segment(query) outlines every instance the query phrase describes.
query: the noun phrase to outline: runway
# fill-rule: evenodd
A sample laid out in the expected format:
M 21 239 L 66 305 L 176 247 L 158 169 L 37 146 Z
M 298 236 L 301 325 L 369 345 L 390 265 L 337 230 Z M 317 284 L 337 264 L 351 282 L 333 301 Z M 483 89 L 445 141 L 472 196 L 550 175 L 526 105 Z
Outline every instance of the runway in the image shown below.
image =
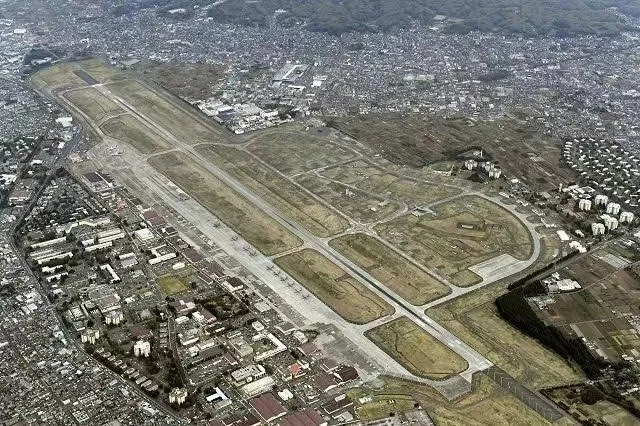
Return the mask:
M 380 324 L 382 319 L 361 327 L 347 322 L 313 296 L 303 300 L 293 288 L 274 276 L 266 267 L 272 265 L 271 260 L 259 253 L 255 256 L 243 249 L 238 249 L 239 244 L 245 247 L 250 245 L 240 238 L 233 242 L 235 233 L 225 226 L 216 227 L 212 224 L 218 219 L 195 200 L 180 200 L 169 192 L 169 187 L 158 184 L 158 178 L 167 180 L 146 162 L 146 158 L 139 155 L 129 165 L 137 177 L 165 203 L 171 206 L 229 254 L 233 255 L 238 261 L 311 321 L 335 324 L 345 336 L 382 367 L 382 372 L 429 384 L 444 393 L 454 387 L 460 387 L 460 377 L 470 386 L 473 374 L 493 366 L 490 361 L 425 314 L 425 309 L 467 293 L 524 269 L 536 261 L 540 253 L 539 237 L 533 225 L 511 207 L 483 194 L 474 193 L 506 208 L 520 219 L 530 232 L 535 250 L 529 260 L 518 263 L 516 267 L 503 268 L 487 277 L 479 284 L 466 288 L 453 287 L 450 294 L 423 306 L 413 306 L 330 246 L 327 241 L 314 235 L 250 190 L 215 164 L 203 160 L 194 148 L 173 136 L 168 129 L 150 119 L 125 100 L 111 93 L 105 85 L 98 84 L 92 86 L 173 144 L 176 150 L 188 155 L 192 160 L 223 182 L 303 241 L 305 247 L 314 249 L 342 268 L 362 284 L 381 297 L 395 309 L 395 314 L 384 319 L 388 320 L 404 315 L 411 319 L 428 333 L 466 360 L 468 368 L 457 377 L 444 381 L 427 380 L 413 375 L 364 336 L 365 331 Z M 91 123 L 90 119 L 71 104 L 72 109 Z M 93 128 L 102 138 L 109 139 L 98 128 Z

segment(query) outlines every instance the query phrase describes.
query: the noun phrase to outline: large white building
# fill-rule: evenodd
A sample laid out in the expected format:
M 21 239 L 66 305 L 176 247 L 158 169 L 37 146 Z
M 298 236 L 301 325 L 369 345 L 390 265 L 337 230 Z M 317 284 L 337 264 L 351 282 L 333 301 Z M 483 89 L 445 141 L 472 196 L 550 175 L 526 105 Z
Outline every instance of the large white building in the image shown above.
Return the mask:
M 603 218 L 605 227 L 609 230 L 613 230 L 617 229 L 618 225 L 619 224 L 617 219 L 613 217 L 609 216 L 604 216 Z
M 633 222 L 634 218 L 634 214 L 631 212 L 622 212 L 620 215 L 619 223 L 629 223 Z
M 138 357 L 145 356 L 143 357 L 148 357 L 150 354 L 151 347 L 149 341 L 141 340 L 139 340 L 135 343 L 134 348 L 134 355 Z
M 620 212 L 620 204 L 611 202 L 613 203 L 607 203 L 606 210 L 607 214 L 616 215 Z
M 608 196 L 603 194 L 597 194 L 595 198 L 595 206 L 599 206 L 601 205 L 606 206 L 608 203 Z
M 579 209 L 583 211 L 590 211 L 592 206 L 592 202 L 590 200 L 586 199 L 580 199 L 578 205 Z
M 174 388 L 170 391 L 169 396 L 169 401 L 171 404 L 175 404 L 180 405 L 184 403 L 188 394 L 188 393 L 186 388 Z
M 595 223 L 595 222 L 591 224 L 592 232 L 594 236 L 601 235 L 603 235 L 605 232 L 605 225 L 601 223 Z

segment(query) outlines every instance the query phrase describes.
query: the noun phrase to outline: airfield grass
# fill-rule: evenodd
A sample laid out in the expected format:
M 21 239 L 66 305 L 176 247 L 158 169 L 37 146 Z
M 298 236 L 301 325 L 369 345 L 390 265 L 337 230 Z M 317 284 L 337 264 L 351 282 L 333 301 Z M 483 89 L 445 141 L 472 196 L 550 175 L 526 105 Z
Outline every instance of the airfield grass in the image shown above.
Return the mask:
M 113 81 L 128 75 L 120 69 L 110 66 L 105 58 L 93 58 L 90 59 L 72 62 L 62 62 L 52 66 L 43 69 L 34 74 L 31 78 L 31 83 L 38 89 L 61 90 L 87 86 L 87 84 L 84 80 L 76 75 L 73 71 L 82 70 L 98 81 L 103 82 Z
M 448 186 L 431 184 L 398 176 L 365 160 L 360 159 L 348 163 L 338 165 L 321 171 L 322 176 L 354 186 L 363 191 L 376 194 L 386 198 L 406 203 L 410 205 L 421 205 L 430 203 L 458 194 L 459 190 Z
M 360 283 L 331 261 L 313 249 L 305 249 L 300 251 L 277 258 L 274 262 L 286 272 L 344 319 L 354 324 L 365 324 L 377 319 L 394 313 L 394 309 L 381 298 Z
M 262 133 L 251 140 L 248 150 L 281 172 L 290 175 L 297 174 L 356 158 L 357 154 L 342 146 L 330 142 L 322 138 L 303 133 L 283 130 Z
M 315 235 L 321 237 L 328 237 L 346 230 L 349 225 L 347 220 L 317 200 L 303 189 L 259 161 L 249 153 L 229 146 L 211 145 L 202 145 L 195 148 L 203 157 L 223 168 L 255 193 L 260 196 Z
M 420 404 L 430 415 L 436 424 L 455 425 L 463 424 L 476 426 L 485 425 L 551 425 L 546 420 L 530 409 L 513 395 L 500 387 L 492 380 L 484 374 L 478 374 L 474 376 L 472 392 L 454 401 L 447 401 L 436 390 L 425 384 L 385 377 L 384 384 L 379 390 L 367 388 L 353 388 L 347 393 L 355 399 L 365 396 L 372 397 L 372 402 L 392 399 L 400 401 L 399 397 L 410 398 Z M 379 418 L 387 417 L 390 411 L 385 412 L 381 410 L 378 414 Z M 572 423 L 561 420 L 554 425 L 568 425 Z M 368 404 L 359 405 L 356 401 L 356 410 Z
M 100 128 L 107 136 L 122 141 L 131 145 L 143 154 L 151 154 L 172 148 L 172 145 L 153 130 L 130 114 L 127 114 L 112 118 L 103 123 Z
M 88 116 L 89 119 L 98 124 L 106 118 L 126 112 L 114 102 L 106 97 L 97 90 L 91 87 L 80 89 L 67 92 L 63 95 L 66 100 L 74 105 Z
M 331 240 L 330 245 L 366 271 L 389 288 L 414 305 L 422 305 L 446 295 L 451 291 L 449 287 L 405 259 L 400 255 L 375 238 L 365 234 L 351 234 Z
M 148 159 L 149 163 L 214 214 L 221 220 L 241 235 L 250 243 L 266 255 L 273 255 L 299 246 L 303 243 L 294 235 L 210 173 L 195 163 L 183 153 L 171 152 Z
M 407 214 L 374 227 L 381 237 L 401 250 L 423 265 L 428 265 L 446 276 L 455 284 L 468 285 L 469 278 L 465 277 L 456 283 L 456 273 L 464 270 L 471 266 L 504 253 L 507 253 L 522 261 L 528 257 L 532 247 L 530 236 L 522 223 L 508 211 L 482 198 L 474 196 L 466 196 L 440 204 L 433 208 L 436 213 L 435 217 L 431 215 L 416 216 Z
M 205 123 L 202 118 L 197 116 L 197 111 L 191 111 L 177 99 L 168 94 L 161 93 L 160 89 L 156 90 L 136 80 L 128 79 L 109 84 L 108 88 L 116 95 L 120 97 L 133 106 L 140 113 L 158 125 L 163 127 L 176 138 L 187 144 L 194 144 L 212 142 L 219 142 L 223 139 L 220 135 L 222 129 L 213 129 L 214 124 Z
M 462 296 L 427 310 L 428 315 L 469 345 L 524 385 L 534 389 L 572 384 L 581 381 L 583 377 L 579 370 L 573 368 L 562 358 L 533 339 L 523 334 L 500 317 L 494 304 L 495 299 L 506 291 L 504 286 L 497 283 Z M 525 271 L 519 275 L 526 275 Z
M 339 183 L 330 181 L 324 178 L 309 174 L 305 174 L 297 177 L 296 182 L 354 220 L 361 223 L 371 223 L 383 219 L 400 210 L 401 206 L 393 202 L 390 202 L 377 195 L 347 187 Z
M 464 371 L 468 366 L 467 362 L 446 346 L 429 334 L 408 318 L 403 316 L 369 330 L 365 333 L 367 337 L 383 350 L 411 372 L 417 376 L 435 380 L 442 380 Z
M 400 413 L 414 408 L 415 400 L 410 396 L 398 394 L 399 395 L 385 394 L 387 395 L 372 396 L 372 401 L 356 406 L 356 412 L 359 420 L 367 421 L 371 421 L 387 417 L 391 412 Z
M 160 287 L 166 295 L 170 296 L 184 292 L 189 289 L 183 279 L 172 274 L 168 274 L 161 277 L 157 278 L 156 282 Z

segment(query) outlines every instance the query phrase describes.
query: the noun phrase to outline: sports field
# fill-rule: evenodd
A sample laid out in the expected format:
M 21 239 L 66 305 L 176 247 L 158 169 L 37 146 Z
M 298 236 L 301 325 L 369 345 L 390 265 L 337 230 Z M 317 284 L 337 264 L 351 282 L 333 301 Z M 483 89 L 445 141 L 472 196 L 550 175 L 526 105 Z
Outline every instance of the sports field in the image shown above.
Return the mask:
M 422 264 L 427 265 L 447 277 L 455 284 L 463 286 L 475 283 L 467 268 L 479 263 L 506 253 L 519 260 L 523 260 L 529 257 L 532 246 L 528 231 L 520 221 L 509 212 L 494 203 L 476 196 L 467 196 L 448 201 L 433 208 L 435 216 L 428 214 L 418 216 L 407 214 L 388 222 L 377 225 L 375 229 L 380 236 Z M 461 278 L 456 274 L 466 274 Z
M 185 154 L 176 152 L 171 152 L 148 159 L 149 163 L 228 225 L 241 235 L 251 244 L 267 255 L 273 255 L 299 246 L 302 242 L 294 235 L 255 206 L 234 191 L 208 171 L 198 165 Z
M 406 317 L 401 317 L 365 332 L 367 337 L 411 372 L 418 376 L 430 379 L 441 380 L 464 371 L 468 366 L 466 361 Z
M 382 283 L 409 302 L 415 305 L 422 305 L 448 294 L 451 290 L 444 284 L 410 262 L 375 238 L 365 234 L 350 234 L 333 240 L 329 243 L 332 247 L 339 251 Z
M 316 199 L 306 191 L 261 162 L 253 156 L 245 151 L 233 147 L 218 145 L 200 145 L 196 149 L 203 157 L 220 166 L 246 186 L 317 236 L 322 237 L 328 237 L 346 230 L 350 224 L 346 219 Z
M 305 249 L 304 250 L 277 258 L 274 262 L 313 294 L 347 321 L 357 324 L 365 324 L 384 316 L 394 314 L 394 309 L 377 295 L 350 276 L 346 272 L 315 250 Z
M 170 274 L 157 278 L 156 282 L 160 287 L 166 295 L 171 296 L 188 290 L 188 287 L 182 278 L 171 274 Z

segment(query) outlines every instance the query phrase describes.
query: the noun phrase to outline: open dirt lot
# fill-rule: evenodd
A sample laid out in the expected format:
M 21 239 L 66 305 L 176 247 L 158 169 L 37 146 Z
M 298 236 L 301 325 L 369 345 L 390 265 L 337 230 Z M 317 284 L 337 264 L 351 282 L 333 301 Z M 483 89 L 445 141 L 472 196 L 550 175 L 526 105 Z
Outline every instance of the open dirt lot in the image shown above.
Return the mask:
M 329 244 L 339 251 L 378 280 L 409 302 L 415 305 L 422 305 L 439 298 L 449 293 L 451 289 L 427 273 L 411 263 L 375 238 L 364 234 L 351 234 L 332 240 Z
M 239 233 L 251 244 L 267 255 L 271 255 L 297 247 L 302 243 L 298 238 L 230 188 L 206 170 L 195 164 L 186 154 L 171 152 L 149 159 L 150 164 L 208 209 L 220 219 Z
M 224 141 L 225 137 L 221 136 L 226 130 L 214 123 L 205 123 L 204 118 L 198 116 L 199 112 L 179 100 L 152 88 L 136 80 L 129 79 L 106 85 L 110 91 L 130 104 L 139 112 L 154 122 L 160 125 L 168 125 L 171 134 L 178 139 L 188 144 L 219 142 Z
M 513 119 L 506 118 L 493 121 L 476 121 L 464 118 L 441 118 L 418 115 L 375 114 L 355 117 L 330 118 L 330 124 L 373 149 L 394 163 L 418 167 L 450 159 L 474 147 L 482 147 L 487 155 L 498 161 L 503 169 L 538 190 L 548 190 L 556 187 L 559 182 L 576 179 L 572 170 L 558 167 L 561 161 L 562 141 L 544 135 L 532 128 Z
M 248 150 L 269 164 L 285 174 L 292 175 L 354 159 L 357 155 L 349 149 L 330 143 L 326 140 L 311 135 L 295 132 L 289 132 L 283 130 L 266 132 L 255 137 L 248 146 Z
M 67 92 L 63 95 L 67 100 L 83 112 L 95 123 L 99 123 L 106 118 L 125 112 L 123 109 L 114 102 L 106 97 L 97 90 L 91 87 L 80 89 Z
M 171 296 L 188 290 L 187 286 L 183 279 L 177 276 L 170 274 L 157 278 L 156 282 L 160 287 L 166 295 Z
M 370 290 L 365 287 L 339 267 L 316 251 L 309 248 L 301 251 L 280 257 L 275 260 L 276 264 L 317 297 L 347 321 L 358 324 L 365 324 L 384 316 L 393 314 L 394 310 L 392 307 Z
M 429 203 L 457 194 L 460 190 L 441 185 L 433 185 L 399 177 L 364 160 L 356 160 L 351 162 L 326 169 L 321 172 L 322 176 L 354 186 L 366 192 L 377 194 L 383 197 L 412 205 L 421 205 Z
M 301 188 L 268 167 L 246 152 L 232 147 L 211 145 L 202 145 L 197 147 L 198 152 L 205 158 L 221 167 L 261 197 L 303 226 L 312 233 L 320 237 L 328 237 L 346 230 L 349 225 L 347 220 L 317 200 Z
M 136 118 L 129 114 L 125 114 L 109 119 L 103 123 L 100 128 L 107 136 L 122 141 L 131 145 L 143 154 L 151 154 L 172 148 L 172 146 L 169 142 Z
M 528 232 L 519 220 L 501 207 L 479 197 L 470 196 L 449 201 L 434 208 L 436 216 L 429 215 L 417 216 L 408 214 L 376 226 L 376 230 L 380 236 L 403 251 L 423 265 L 428 265 L 449 278 L 457 285 L 468 285 L 468 279 L 458 280 L 455 274 L 471 266 L 507 252 L 520 261 L 526 259 L 529 255 L 532 246 Z
M 339 210 L 354 220 L 361 223 L 371 223 L 385 218 L 401 209 L 400 205 L 393 202 L 389 202 L 383 198 L 376 195 L 348 187 L 311 174 L 304 174 L 296 178 L 296 182 L 315 194 L 321 198 L 326 202 Z
M 435 380 L 444 379 L 465 370 L 468 366 L 465 360 L 460 357 L 406 317 L 401 317 L 365 332 L 367 337 L 415 375 Z

